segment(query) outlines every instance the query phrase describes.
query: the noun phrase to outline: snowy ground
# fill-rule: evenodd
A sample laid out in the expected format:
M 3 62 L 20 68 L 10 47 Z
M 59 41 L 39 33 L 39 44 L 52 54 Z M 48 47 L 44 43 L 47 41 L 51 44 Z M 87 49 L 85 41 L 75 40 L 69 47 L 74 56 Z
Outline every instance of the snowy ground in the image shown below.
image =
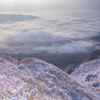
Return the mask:
M 79 82 L 71 76 L 67 74 L 55 66 L 51 64 L 49 64 L 41 60 L 34 58 L 29 58 L 19 61 L 19 65 L 18 66 L 18 61 L 15 59 L 6 55 L 0 55 L 0 100 L 100 100 L 99 95 L 100 94 L 97 94 L 96 90 L 93 90 L 90 86 L 89 88 L 86 84 Z M 100 63 L 99 61 L 98 63 Z
M 74 70 L 75 71 L 71 73 L 71 77 L 72 76 L 77 80 L 81 82 L 94 90 L 95 90 L 99 97 L 100 97 L 100 59 L 95 59 L 97 60 L 90 61 L 82 64 L 77 68 Z

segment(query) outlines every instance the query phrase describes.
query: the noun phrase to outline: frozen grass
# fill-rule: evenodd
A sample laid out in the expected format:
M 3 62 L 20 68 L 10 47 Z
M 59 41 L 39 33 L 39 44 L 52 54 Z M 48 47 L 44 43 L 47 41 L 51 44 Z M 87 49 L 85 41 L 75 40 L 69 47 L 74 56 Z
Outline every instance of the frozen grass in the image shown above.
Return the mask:
M 72 77 L 67 74 L 55 66 L 51 64 L 49 64 L 41 60 L 34 58 L 30 58 L 24 59 L 19 62 L 19 65 L 17 64 L 18 62 L 17 60 L 12 58 L 8 56 L 1 55 L 0 58 L 0 100 L 90 100 L 90 98 L 93 100 L 100 100 L 100 99 L 96 93 L 93 93 L 93 91 L 85 85 L 77 81 Z

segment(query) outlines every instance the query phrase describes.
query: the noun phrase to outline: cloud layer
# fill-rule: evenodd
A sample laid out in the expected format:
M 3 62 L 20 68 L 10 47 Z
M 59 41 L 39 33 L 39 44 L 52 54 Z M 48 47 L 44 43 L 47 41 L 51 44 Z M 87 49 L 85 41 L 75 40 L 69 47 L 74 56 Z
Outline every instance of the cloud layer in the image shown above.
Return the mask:
M 42 52 L 44 51 L 50 53 L 56 53 L 60 54 L 65 53 L 72 53 L 83 52 L 87 52 L 91 49 L 95 49 L 99 48 L 96 41 L 91 40 L 90 38 L 99 35 L 97 34 L 100 30 L 100 13 L 95 11 L 89 12 L 84 11 L 82 12 L 62 12 L 58 13 L 56 12 L 52 12 L 48 14 L 48 12 L 44 13 L 42 11 L 42 14 L 40 13 L 34 15 L 39 16 L 39 18 L 34 20 L 30 20 L 32 19 L 30 18 L 27 20 L 16 22 L 16 20 L 15 20 L 11 23 L 7 23 L 10 21 L 6 21 L 6 23 L 0 23 L 0 52 L 13 53 L 31 53 Z

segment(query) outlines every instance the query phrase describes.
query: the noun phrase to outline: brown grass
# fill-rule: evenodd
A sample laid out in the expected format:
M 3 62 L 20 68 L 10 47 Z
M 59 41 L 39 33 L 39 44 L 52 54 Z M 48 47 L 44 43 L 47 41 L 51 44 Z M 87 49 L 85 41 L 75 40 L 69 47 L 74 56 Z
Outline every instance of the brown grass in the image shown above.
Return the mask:
M 13 63 L 16 65 L 18 65 L 18 63 L 21 64 L 21 63 L 28 64 L 32 64 L 33 65 L 34 64 L 33 59 L 23 59 L 23 60 L 16 62 Z

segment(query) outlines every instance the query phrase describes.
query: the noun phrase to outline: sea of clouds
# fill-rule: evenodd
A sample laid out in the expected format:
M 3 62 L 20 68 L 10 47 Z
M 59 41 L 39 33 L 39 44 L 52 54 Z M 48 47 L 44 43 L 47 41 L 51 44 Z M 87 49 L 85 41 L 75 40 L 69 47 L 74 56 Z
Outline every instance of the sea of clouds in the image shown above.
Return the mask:
M 99 36 L 98 32 L 100 32 L 100 11 L 72 11 L 67 11 L 63 12 L 41 12 L 35 13 L 35 12 L 29 15 L 25 15 L 5 14 L 0 14 L 0 24 L 0 52 L 3 53 L 33 53 L 44 52 L 44 51 L 50 54 L 53 54 L 58 53 L 56 54 L 70 53 L 87 52 L 92 49 L 93 50 L 98 49 L 100 48 L 97 41 L 91 39 L 91 37 Z

